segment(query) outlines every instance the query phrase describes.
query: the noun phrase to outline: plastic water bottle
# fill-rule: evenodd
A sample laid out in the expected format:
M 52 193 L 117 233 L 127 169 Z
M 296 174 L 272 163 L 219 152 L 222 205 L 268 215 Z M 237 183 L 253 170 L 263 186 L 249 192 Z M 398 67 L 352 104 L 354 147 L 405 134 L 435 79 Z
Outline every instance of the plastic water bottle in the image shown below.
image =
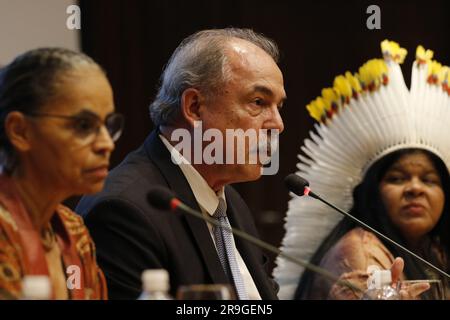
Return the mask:
M 369 278 L 367 282 L 368 286 L 368 290 L 363 294 L 362 300 L 400 300 L 400 296 L 397 290 L 391 286 L 392 279 L 391 270 L 374 270 L 372 274 Z
M 22 281 L 22 300 L 47 300 L 51 299 L 51 285 L 50 280 L 48 276 L 40 276 L 25 276 Z
M 168 272 L 164 269 L 147 269 L 142 274 L 142 280 L 143 290 L 142 294 L 138 298 L 138 300 L 173 300 L 169 293 L 170 285 L 169 280 L 169 276 Z

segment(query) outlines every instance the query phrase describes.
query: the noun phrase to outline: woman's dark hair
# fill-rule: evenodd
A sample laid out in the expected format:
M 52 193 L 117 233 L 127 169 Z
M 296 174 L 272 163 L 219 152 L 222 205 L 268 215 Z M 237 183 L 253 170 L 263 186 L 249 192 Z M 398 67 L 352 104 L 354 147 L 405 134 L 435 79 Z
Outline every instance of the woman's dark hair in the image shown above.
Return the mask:
M 66 49 L 60 48 L 40 48 L 26 52 L 19 56 L 7 66 L 0 70 L 0 169 L 6 172 L 11 172 L 16 163 L 14 150 L 5 132 L 5 121 L 8 114 L 13 111 L 19 111 L 25 114 L 35 112 L 42 106 L 58 95 L 58 86 L 61 81 L 61 76 L 66 72 L 84 66 L 92 66 L 102 70 L 92 59 L 84 54 Z
M 434 154 L 428 151 L 420 149 L 404 149 L 389 154 L 373 164 L 367 172 L 363 180 L 354 190 L 353 195 L 354 205 L 350 212 L 351 214 L 395 241 L 407 247 L 405 240 L 391 222 L 380 197 L 379 186 L 381 180 L 389 168 L 402 156 L 417 153 L 424 153 L 431 160 L 441 179 L 443 189 L 445 196 L 445 203 L 442 215 L 437 224 L 429 234 L 429 238 L 420 252 L 416 252 L 428 261 L 442 269 L 448 270 L 448 264 L 438 257 L 435 250 L 431 250 L 431 244 L 437 245 L 443 249 L 445 255 L 449 257 L 450 241 L 449 233 L 450 227 L 450 178 L 448 170 L 442 160 Z M 319 265 L 323 257 L 342 236 L 352 229 L 359 226 L 349 219 L 343 218 L 322 243 L 310 261 L 312 264 Z M 405 260 L 404 274 L 409 279 L 423 279 L 431 277 L 425 265 L 383 239 L 379 238 L 395 257 L 400 256 Z M 307 299 L 314 281 L 315 274 L 310 271 L 306 270 L 301 278 L 295 294 L 295 299 Z

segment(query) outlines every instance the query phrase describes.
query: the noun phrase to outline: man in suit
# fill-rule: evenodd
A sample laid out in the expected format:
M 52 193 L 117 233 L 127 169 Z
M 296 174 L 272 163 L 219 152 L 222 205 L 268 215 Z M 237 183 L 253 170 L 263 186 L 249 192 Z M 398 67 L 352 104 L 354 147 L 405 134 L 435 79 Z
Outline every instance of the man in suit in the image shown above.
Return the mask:
M 146 269 L 163 268 L 169 271 L 172 295 L 181 284 L 227 283 L 234 287 L 239 299 L 276 299 L 277 285 L 268 275 L 265 267 L 267 260 L 259 249 L 243 240 L 192 216 L 167 212 L 153 208 L 147 201 L 147 194 L 155 185 L 171 189 L 182 202 L 206 215 L 227 220 L 232 226 L 258 236 L 250 210 L 238 194 L 229 184 L 258 179 L 262 171 L 262 163 L 249 161 L 251 153 L 259 150 L 254 140 L 249 139 L 243 147 L 229 141 L 212 153 L 216 162 L 195 160 L 194 153 L 200 144 L 203 151 L 208 144 L 202 140 L 193 132 L 201 126 L 204 131 L 211 129 L 224 138 L 227 130 L 267 132 L 265 139 L 270 141 L 272 131 L 282 132 L 283 124 L 279 111 L 286 97 L 281 72 L 277 65 L 278 51 L 275 43 L 263 36 L 247 29 L 228 28 L 200 31 L 186 38 L 174 52 L 163 73 L 161 86 L 155 100 L 149 109 L 156 128 L 147 138 L 141 147 L 128 155 L 120 165 L 110 172 L 103 191 L 95 196 L 84 197 L 76 209 L 84 218 L 97 247 L 98 261 L 106 276 L 110 299 L 135 299 L 141 291 L 141 272 Z M 234 160 L 239 152 L 243 153 L 245 161 L 220 161 L 217 157 L 230 152 Z M 189 134 L 189 141 L 184 141 L 184 149 L 176 148 L 181 132 Z M 262 139 L 262 134 L 258 134 L 257 139 Z

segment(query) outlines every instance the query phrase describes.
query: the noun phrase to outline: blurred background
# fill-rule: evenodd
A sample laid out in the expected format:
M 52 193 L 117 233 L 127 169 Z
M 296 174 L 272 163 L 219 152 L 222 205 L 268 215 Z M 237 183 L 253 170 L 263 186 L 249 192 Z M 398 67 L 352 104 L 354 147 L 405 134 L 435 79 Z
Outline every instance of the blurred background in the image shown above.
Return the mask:
M 283 72 L 288 100 L 282 111 L 285 127 L 280 144 L 280 168 L 277 175 L 263 177 L 257 181 L 235 185 L 254 213 L 261 237 L 276 246 L 280 245 L 284 232 L 283 224 L 289 196 L 283 184 L 283 178 L 296 170 L 297 157 L 302 143 L 313 125 L 313 120 L 308 116 L 305 106 L 320 93 L 321 89 L 332 85 L 334 77 L 347 71 L 355 72 L 368 59 L 381 57 L 380 42 L 385 39 L 394 40 L 409 51 L 403 67 L 406 82 L 409 86 L 411 66 L 418 43 L 435 51 L 435 60 L 450 66 L 450 0 L 410 1 L 403 0 L 381 1 L 349 0 L 342 1 L 230 0 L 82 0 L 0 0 L 0 65 L 8 63 L 14 56 L 26 50 L 40 46 L 61 46 L 84 51 L 104 67 L 113 86 L 117 110 L 126 116 L 126 126 L 124 134 L 117 144 L 112 161 L 113 166 L 117 165 L 127 153 L 139 146 L 153 127 L 148 111 L 148 106 L 156 94 L 162 69 L 179 42 L 188 35 L 202 29 L 234 26 L 251 28 L 275 40 L 281 51 L 280 67 Z M 69 30 L 66 26 L 67 6 L 77 4 L 81 10 L 81 30 Z M 366 10 L 372 4 L 378 5 L 381 11 L 381 30 L 369 30 L 365 24 L 370 15 Z M 68 203 L 72 208 L 78 199 L 72 199 Z

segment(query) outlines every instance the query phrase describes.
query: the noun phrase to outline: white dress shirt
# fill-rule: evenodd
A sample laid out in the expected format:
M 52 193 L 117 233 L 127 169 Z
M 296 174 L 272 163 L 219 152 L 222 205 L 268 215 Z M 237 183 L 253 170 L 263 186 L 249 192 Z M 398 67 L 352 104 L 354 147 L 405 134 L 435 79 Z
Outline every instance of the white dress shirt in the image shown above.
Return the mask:
M 203 214 L 213 216 L 214 213 L 219 203 L 219 198 L 224 199 L 226 204 L 224 188 L 223 188 L 217 193 L 211 188 L 200 174 L 167 140 L 162 134 L 158 135 L 171 154 L 172 160 L 176 160 L 180 168 L 188 182 L 201 209 Z M 233 238 L 233 246 L 236 258 L 249 298 L 253 300 L 260 300 L 261 298 L 250 273 L 245 263 L 237 249 Z M 207 224 L 212 239 L 215 245 L 215 240 L 212 225 L 208 223 Z

